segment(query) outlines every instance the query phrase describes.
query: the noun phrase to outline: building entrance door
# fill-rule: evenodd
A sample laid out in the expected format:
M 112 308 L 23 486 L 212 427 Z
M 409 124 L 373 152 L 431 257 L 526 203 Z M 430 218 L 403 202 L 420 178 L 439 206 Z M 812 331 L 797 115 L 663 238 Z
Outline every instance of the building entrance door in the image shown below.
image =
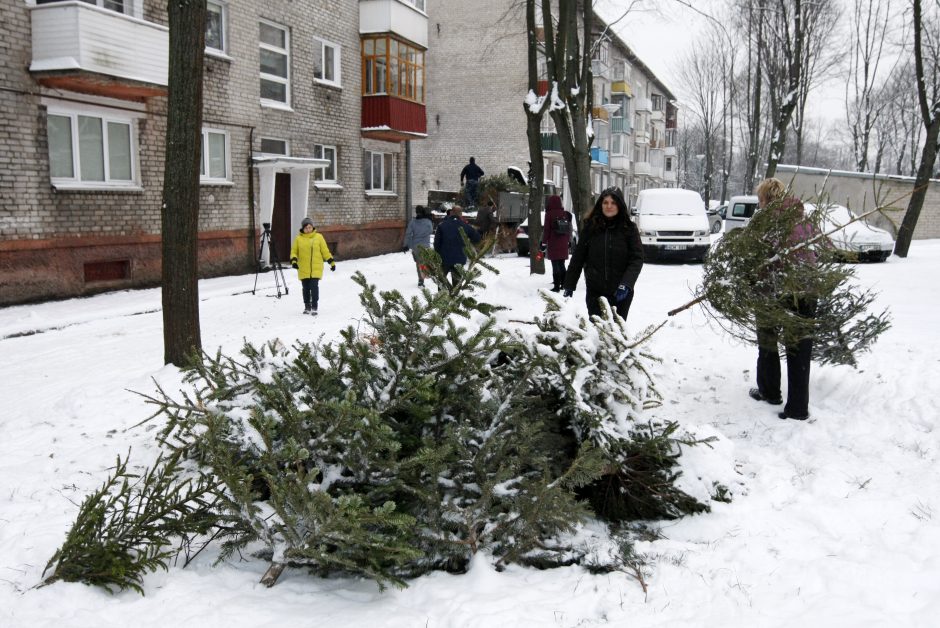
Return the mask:
M 295 229 L 291 222 L 291 175 L 287 173 L 275 173 L 275 187 L 271 231 L 272 240 L 278 259 L 282 263 L 289 263 L 290 250 L 292 242 L 292 235 Z M 299 229 L 299 224 L 295 227 Z

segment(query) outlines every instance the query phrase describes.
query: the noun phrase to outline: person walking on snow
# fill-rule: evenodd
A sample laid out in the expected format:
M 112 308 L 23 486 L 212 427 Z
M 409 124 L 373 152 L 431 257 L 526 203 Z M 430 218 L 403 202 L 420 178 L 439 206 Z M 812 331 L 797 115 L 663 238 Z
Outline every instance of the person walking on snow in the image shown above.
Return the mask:
M 460 174 L 460 183 L 465 186 L 465 203 L 467 207 L 472 208 L 476 206 L 479 180 L 484 176 L 484 172 L 475 162 L 475 158 L 471 156 L 467 165 L 462 170 Z
M 552 267 L 553 283 L 552 292 L 559 292 L 562 288 L 566 271 L 565 262 L 568 258 L 571 233 L 572 215 L 563 208 L 561 197 L 557 195 L 552 195 L 547 198 L 542 240 L 547 259 L 551 261 Z
M 582 230 L 565 277 L 564 296 L 569 298 L 575 289 L 583 269 L 585 275 L 586 293 L 586 303 L 589 316 L 601 315 L 600 298 L 606 299 L 618 315 L 625 321 L 634 296 L 634 286 L 644 262 L 642 244 L 637 226 L 632 221 L 620 191 L 615 188 L 607 188 L 600 195 L 593 208 L 586 213 L 582 221 Z
M 290 256 L 291 266 L 297 270 L 299 278 L 302 284 L 302 292 L 305 308 L 303 314 L 317 315 L 319 295 L 319 282 L 323 275 L 324 262 L 330 266 L 331 272 L 336 270 L 335 262 L 323 236 L 316 231 L 310 218 L 306 216 L 302 221 L 299 235 L 295 237 L 291 249 Z
M 459 282 L 460 274 L 456 267 L 460 265 L 465 265 L 467 261 L 463 239 L 460 233 L 465 233 L 472 244 L 480 242 L 482 236 L 462 218 L 462 206 L 455 205 L 447 216 L 440 224 L 435 232 L 434 243 L 434 249 L 440 255 L 442 262 L 442 269 L 445 275 L 450 275 L 453 286 Z
M 429 210 L 424 206 L 418 205 L 414 219 L 409 223 L 405 233 L 402 251 L 407 252 L 411 250 L 418 274 L 418 286 L 422 288 L 426 275 L 425 268 L 421 256 L 421 251 L 431 247 L 431 235 L 434 229 Z

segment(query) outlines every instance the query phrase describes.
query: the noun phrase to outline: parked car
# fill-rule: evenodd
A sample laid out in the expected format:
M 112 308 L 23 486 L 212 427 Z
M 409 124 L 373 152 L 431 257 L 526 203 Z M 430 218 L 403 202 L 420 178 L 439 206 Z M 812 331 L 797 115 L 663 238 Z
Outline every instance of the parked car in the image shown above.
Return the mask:
M 694 259 L 703 260 L 709 249 L 711 229 L 703 200 L 696 191 L 674 188 L 657 188 L 642 190 L 638 195 L 636 207 L 634 211 L 644 250 L 646 260 L 669 259 Z
M 720 204 L 718 201 L 710 201 L 707 212 L 710 228 L 710 233 L 715 234 L 722 231 L 723 227 L 724 212 L 722 211 L 727 205 Z
M 724 229 L 726 233 L 738 228 L 746 226 L 758 207 L 758 197 L 754 195 L 740 195 L 736 196 L 732 196 L 727 205 L 723 214 L 724 222 Z
M 529 256 L 530 244 L 528 232 L 528 226 L 527 221 L 523 221 L 517 228 L 516 233 L 516 249 L 518 256 Z M 569 252 L 573 252 L 578 240 L 577 221 L 572 219 L 572 231 L 569 243 Z M 545 212 L 542 210 L 540 218 L 541 223 L 544 227 Z
M 811 203 L 804 203 L 807 213 L 824 211 L 825 215 L 819 222 L 820 228 L 826 232 L 840 259 L 851 262 L 860 261 L 883 262 L 891 255 L 895 244 L 894 238 L 885 230 L 871 226 L 862 219 L 856 219 L 849 209 L 843 206 L 834 204 L 818 207 Z

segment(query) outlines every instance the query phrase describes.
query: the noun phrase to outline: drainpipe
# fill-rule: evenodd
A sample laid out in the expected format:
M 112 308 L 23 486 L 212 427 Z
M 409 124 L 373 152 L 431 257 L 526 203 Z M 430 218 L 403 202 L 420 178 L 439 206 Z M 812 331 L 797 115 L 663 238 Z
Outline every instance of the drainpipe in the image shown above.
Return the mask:
M 406 224 L 412 220 L 412 166 L 411 143 L 410 139 L 404 142 L 405 148 L 405 212 Z
M 255 210 L 254 199 L 253 164 L 253 134 L 256 127 L 252 126 L 249 129 L 249 146 L 247 163 L 248 173 L 248 197 L 249 219 L 249 231 L 248 235 L 249 243 L 248 249 L 251 253 L 250 264 L 254 265 L 257 259 L 256 238 Z

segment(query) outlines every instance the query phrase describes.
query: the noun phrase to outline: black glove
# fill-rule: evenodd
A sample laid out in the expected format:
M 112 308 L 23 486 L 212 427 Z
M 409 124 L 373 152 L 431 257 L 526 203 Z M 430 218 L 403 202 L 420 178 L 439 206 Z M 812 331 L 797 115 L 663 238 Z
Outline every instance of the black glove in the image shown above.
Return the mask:
M 565 288 L 563 292 L 563 296 L 566 298 L 570 298 L 573 294 L 573 290 Z
M 543 241 L 540 245 L 540 251 L 544 252 L 547 250 L 547 246 Z
M 329 258 L 331 259 L 326 260 L 326 263 L 330 265 L 330 267 L 331 271 L 335 271 L 336 267 L 335 262 L 333 258 Z
M 297 258 L 291 258 L 291 267 L 294 269 L 298 269 L 298 262 Z
M 622 284 L 617 288 L 614 296 L 615 302 L 619 303 L 623 301 L 628 298 L 632 291 L 632 289 Z

